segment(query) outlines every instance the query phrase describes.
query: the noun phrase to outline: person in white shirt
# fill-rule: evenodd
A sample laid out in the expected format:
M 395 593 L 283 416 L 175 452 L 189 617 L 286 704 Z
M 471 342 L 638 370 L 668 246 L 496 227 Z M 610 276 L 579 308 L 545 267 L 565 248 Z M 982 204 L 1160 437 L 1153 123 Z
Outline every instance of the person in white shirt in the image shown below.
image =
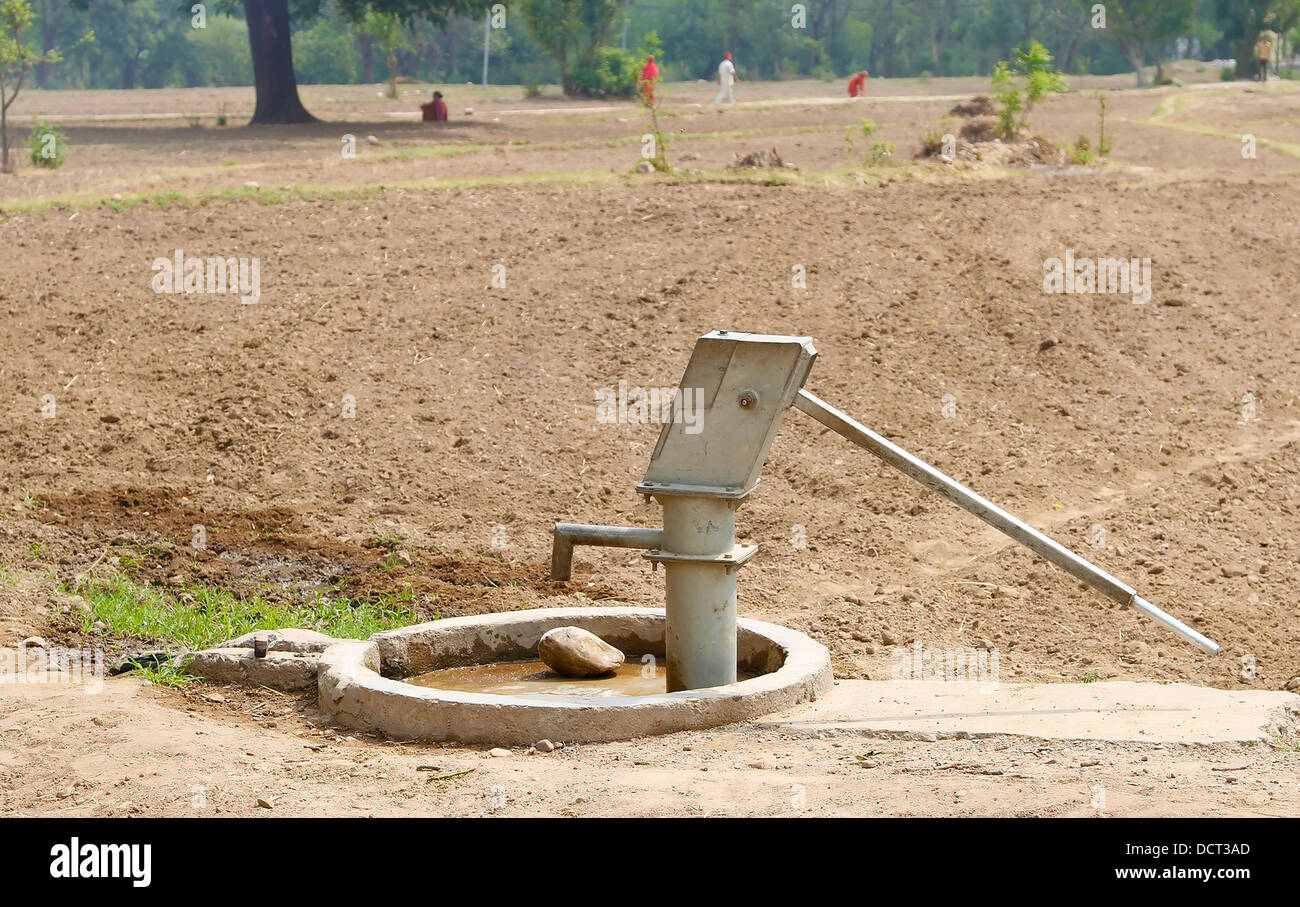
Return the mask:
M 731 52 L 725 52 L 723 61 L 719 64 L 717 80 L 719 85 L 719 91 L 714 101 L 715 105 L 721 105 L 725 97 L 734 107 L 736 103 L 733 86 L 738 79 L 733 61 Z

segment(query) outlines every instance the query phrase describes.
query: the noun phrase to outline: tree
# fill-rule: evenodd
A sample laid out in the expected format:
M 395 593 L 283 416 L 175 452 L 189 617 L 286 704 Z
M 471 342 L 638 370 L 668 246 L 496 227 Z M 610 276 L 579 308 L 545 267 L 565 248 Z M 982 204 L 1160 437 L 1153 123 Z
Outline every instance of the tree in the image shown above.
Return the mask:
M 165 70 L 184 55 L 186 33 L 191 31 L 188 19 L 182 19 L 168 0 L 135 0 L 128 4 L 120 0 L 87 0 L 76 5 L 84 11 L 96 35 L 96 41 L 88 50 L 96 58 L 96 68 L 117 70 L 117 88 L 134 89 L 143 76 L 150 73 L 156 78 L 146 82 L 146 87 L 162 87 L 163 75 L 154 64 L 161 64 Z
M 397 79 L 397 51 L 411 49 L 404 33 L 401 20 L 396 14 L 379 12 L 368 10 L 362 23 L 358 26 L 358 30 L 376 40 L 385 51 L 389 68 L 388 98 L 398 98 Z
M 902 44 L 902 35 L 910 21 L 909 7 L 896 5 L 896 0 L 873 0 L 873 39 L 869 57 L 869 69 L 887 78 L 893 78 L 899 74 L 899 62 L 898 57 Z
M 240 0 L 244 11 L 253 66 L 256 106 L 250 124 L 290 124 L 316 121 L 300 101 L 292 56 L 291 21 L 309 19 L 321 13 L 325 0 Z M 418 17 L 441 25 L 452 12 L 483 12 L 489 4 L 486 0 L 340 0 L 339 7 L 352 23 L 361 23 L 368 12 L 391 15 L 407 25 Z M 219 10 L 228 13 L 233 12 L 235 0 L 219 0 Z
M 341 16 L 334 14 L 320 18 L 308 29 L 299 31 L 295 36 L 295 61 L 297 74 L 301 82 L 324 84 L 350 84 L 357 81 L 359 55 L 356 48 L 356 36 Z
M 41 48 L 43 53 L 47 53 L 56 47 L 56 37 L 66 9 L 63 0 L 37 0 L 39 11 L 39 24 L 41 36 Z M 35 69 L 35 79 L 37 87 L 43 89 L 48 87 L 50 61 L 36 63 Z
M 254 84 L 251 59 L 247 52 L 248 42 L 247 29 L 241 20 L 224 16 L 209 17 L 205 28 L 191 28 L 185 19 L 185 41 L 183 55 L 177 66 L 186 85 L 250 86 Z
M 994 68 L 991 78 L 994 94 L 1000 105 L 998 116 L 1000 132 L 1006 141 L 1013 140 L 1018 131 L 1027 130 L 1028 116 L 1034 105 L 1050 93 L 1059 93 L 1067 90 L 1066 78 L 1054 67 L 1052 56 L 1041 43 L 1033 40 L 1028 51 L 1014 50 L 1015 62 L 999 61 Z M 1023 90 L 1018 80 L 1023 80 Z
M 250 124 L 287 124 L 313 122 L 317 119 L 306 110 L 300 99 L 292 59 L 289 0 L 242 0 L 247 28 L 254 74 L 255 108 Z M 313 8 L 306 15 L 314 15 L 319 9 L 319 2 L 308 1 Z
M 573 76 L 577 70 L 594 68 L 598 48 L 609 43 L 620 8 L 619 0 L 525 0 L 519 6 L 519 12 L 530 35 L 554 58 L 560 69 L 561 83 L 564 94 L 572 96 L 578 92 Z
M 27 0 L 0 0 L 0 172 L 12 173 L 7 127 L 7 113 L 21 90 L 25 79 L 32 68 L 42 63 L 56 63 L 62 60 L 62 53 L 55 47 L 38 54 L 27 45 L 25 33 L 34 19 L 34 14 Z M 82 41 L 93 40 L 93 33 L 87 32 Z
M 923 0 L 920 4 L 924 18 L 927 24 L 932 71 L 935 76 L 944 76 L 943 59 L 943 51 L 950 36 L 955 13 L 955 0 Z
M 1217 0 L 1216 9 L 1226 39 L 1230 40 L 1236 62 L 1237 78 L 1250 78 L 1256 70 L 1255 46 L 1260 33 L 1266 29 L 1282 31 L 1300 21 L 1300 0 Z
M 1198 0 L 1110 0 L 1105 5 L 1106 26 L 1105 33 L 1114 37 L 1134 67 L 1138 87 L 1147 85 L 1145 66 L 1148 49 L 1155 52 L 1157 84 L 1163 82 L 1163 67 L 1157 47 L 1159 41 L 1185 33 L 1190 27 Z M 1091 10 L 1091 0 L 1081 0 L 1082 5 Z

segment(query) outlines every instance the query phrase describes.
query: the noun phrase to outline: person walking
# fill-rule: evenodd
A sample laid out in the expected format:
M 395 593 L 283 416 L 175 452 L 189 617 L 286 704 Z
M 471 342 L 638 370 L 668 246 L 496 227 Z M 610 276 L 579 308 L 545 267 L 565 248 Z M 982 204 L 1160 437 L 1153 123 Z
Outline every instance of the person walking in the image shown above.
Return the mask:
M 647 105 L 654 106 L 655 102 L 655 90 L 660 74 L 653 55 L 649 55 L 641 73 L 640 80 L 641 91 Z
M 1271 33 L 1267 31 L 1261 33 L 1259 40 L 1256 46 L 1256 56 L 1258 63 L 1259 78 L 1263 82 L 1267 82 L 1272 53 Z
M 738 80 L 731 52 L 724 52 L 724 57 L 718 68 L 717 80 L 719 85 L 719 90 L 714 102 L 715 106 L 720 106 L 726 97 L 734 108 L 736 103 L 733 86 Z

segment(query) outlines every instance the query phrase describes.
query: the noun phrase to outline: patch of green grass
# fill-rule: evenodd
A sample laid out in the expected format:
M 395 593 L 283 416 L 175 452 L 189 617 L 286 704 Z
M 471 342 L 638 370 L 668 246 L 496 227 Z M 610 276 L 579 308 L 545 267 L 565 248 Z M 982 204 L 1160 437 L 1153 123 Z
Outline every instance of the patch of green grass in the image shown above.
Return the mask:
M 222 189 L 188 196 L 189 207 L 201 206 L 213 198 L 228 198 L 242 200 L 248 200 L 267 205 L 278 205 L 303 199 L 307 196 L 300 190 L 245 186 L 235 189 Z
M 615 182 L 617 177 L 607 171 L 573 171 L 558 173 L 544 173 L 441 179 L 427 178 L 371 184 L 293 186 L 287 189 L 272 189 L 248 187 L 183 193 L 134 194 L 115 200 L 99 195 L 60 196 L 0 203 L 0 211 L 23 212 L 58 210 L 75 211 L 100 207 L 119 212 L 149 203 L 185 205 L 189 207 L 201 207 L 216 199 L 248 200 L 267 205 L 278 205 L 303 200 L 321 199 L 330 201 L 371 199 L 393 190 L 409 190 L 431 192 L 443 189 L 477 188 L 500 185 L 542 184 L 561 185 L 600 185 Z
M 174 548 L 172 544 L 166 540 L 150 544 L 145 547 L 145 552 L 150 558 L 159 559 L 165 559 L 169 558 Z
M 338 638 L 366 638 L 376 632 L 417 622 L 418 614 L 397 596 L 386 596 L 371 602 L 341 598 L 329 599 L 319 596 L 308 604 L 294 605 L 270 601 L 259 595 L 240 599 L 225 589 L 198 583 L 186 585 L 178 596 L 156 586 L 137 583 L 123 573 L 86 579 L 70 589 L 90 603 L 92 609 L 79 617 L 87 633 L 96 621 L 104 622 L 112 634 L 161 640 L 191 649 L 201 649 L 254 630 L 288 628 L 313 629 Z
M 32 542 L 29 546 L 29 551 L 33 559 L 44 560 L 47 556 L 48 552 L 44 544 L 40 542 Z
M 1148 125 L 1236 141 L 1240 142 L 1246 130 L 1233 130 L 1197 122 L 1168 122 L 1169 117 L 1186 107 L 1186 98 L 1177 94 L 1164 98 L 1157 104 L 1151 116 L 1144 121 Z M 1300 145 L 1293 143 L 1256 136 L 1256 143 L 1258 147 L 1273 149 L 1289 156 L 1300 158 Z M 1227 91 L 1206 92 L 1198 93 L 1198 99 L 1229 96 L 1233 92 Z
M 1176 123 L 1153 120 L 1149 124 L 1165 128 L 1225 139 L 1240 143 L 1244 133 L 1205 124 L 1189 122 Z M 1271 149 L 1292 157 L 1300 158 L 1300 144 L 1293 143 L 1256 136 L 1255 141 L 1258 147 Z
M 1171 95 L 1161 99 L 1157 104 L 1150 118 L 1149 119 L 1153 121 L 1161 120 L 1170 116 L 1176 112 L 1183 106 L 1184 98 L 1178 95 Z
M 187 673 L 186 668 L 188 661 L 186 660 L 180 665 L 170 661 L 155 667 L 140 667 L 135 671 L 140 677 L 156 685 L 173 688 L 180 688 L 201 678 Z
M 273 525 L 259 525 L 255 522 L 250 522 L 251 529 L 258 535 L 265 539 L 278 538 L 284 533 L 284 528 L 283 524 Z
M 144 200 L 163 208 L 177 207 L 184 208 L 192 207 L 188 196 L 180 191 L 172 190 L 160 191 L 162 192 L 149 193 L 142 196 Z
M 1082 677 L 1080 682 L 1085 684 L 1098 682 L 1101 678 L 1099 671 L 1090 671 Z
M 396 548 L 405 541 L 405 537 L 400 533 L 393 531 L 373 535 L 370 541 L 372 547 L 380 547 L 392 550 Z
M 116 200 L 100 195 L 64 195 L 0 203 L 0 212 L 74 211 L 100 208 L 120 213 L 149 203 L 162 207 L 200 208 L 215 200 L 251 201 L 267 205 L 280 205 L 309 200 L 342 201 L 374 199 L 391 192 L 433 193 L 437 191 L 541 184 L 553 186 L 598 186 L 640 183 L 643 177 L 602 170 L 592 170 L 446 178 L 424 178 L 369 184 L 325 184 L 299 185 L 281 189 L 253 187 L 185 192 L 174 191 L 125 195 Z M 762 185 L 785 185 L 796 182 L 822 181 L 836 177 L 838 171 L 762 171 L 752 174 L 723 171 L 694 174 L 675 174 L 672 179 L 711 182 L 744 182 Z M 765 130 L 732 130 L 675 135 L 674 139 L 709 139 L 771 134 Z M 774 130 L 781 133 L 820 132 L 841 127 L 790 127 Z M 639 142 L 638 135 L 612 139 L 596 140 L 596 144 L 618 145 Z M 550 147 L 589 147 L 593 142 L 550 143 Z M 890 170 L 902 174 L 917 169 L 900 163 Z
M 381 152 L 368 154 L 363 158 L 356 159 L 372 162 L 423 158 L 428 157 L 454 157 L 486 150 L 494 146 L 512 149 L 525 147 L 526 143 L 501 143 L 467 142 L 456 144 L 438 144 L 418 145 Z
M 1300 740 L 1287 739 L 1282 737 L 1276 737 L 1269 740 L 1270 746 L 1280 755 L 1285 757 L 1300 756 Z

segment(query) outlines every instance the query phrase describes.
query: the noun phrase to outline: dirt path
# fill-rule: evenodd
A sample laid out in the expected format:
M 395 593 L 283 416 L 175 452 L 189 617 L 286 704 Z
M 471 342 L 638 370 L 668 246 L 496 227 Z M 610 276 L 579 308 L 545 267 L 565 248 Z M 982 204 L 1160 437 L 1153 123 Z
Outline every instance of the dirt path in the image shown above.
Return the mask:
M 1214 748 L 1070 743 L 1013 738 L 927 741 L 881 740 L 850 736 L 802 736 L 740 726 L 603 745 L 567 746 L 546 755 L 524 747 L 498 759 L 481 749 L 386 742 L 319 725 L 311 703 L 264 691 L 203 687 L 181 696 L 128 679 L 107 679 L 102 694 L 88 695 L 69 685 L 6 686 L 0 698 L 0 812 L 10 816 L 304 816 L 899 816 L 972 815 L 1060 816 L 1295 815 L 1300 809 L 1300 788 L 1295 784 L 1297 755 L 1263 746 Z

